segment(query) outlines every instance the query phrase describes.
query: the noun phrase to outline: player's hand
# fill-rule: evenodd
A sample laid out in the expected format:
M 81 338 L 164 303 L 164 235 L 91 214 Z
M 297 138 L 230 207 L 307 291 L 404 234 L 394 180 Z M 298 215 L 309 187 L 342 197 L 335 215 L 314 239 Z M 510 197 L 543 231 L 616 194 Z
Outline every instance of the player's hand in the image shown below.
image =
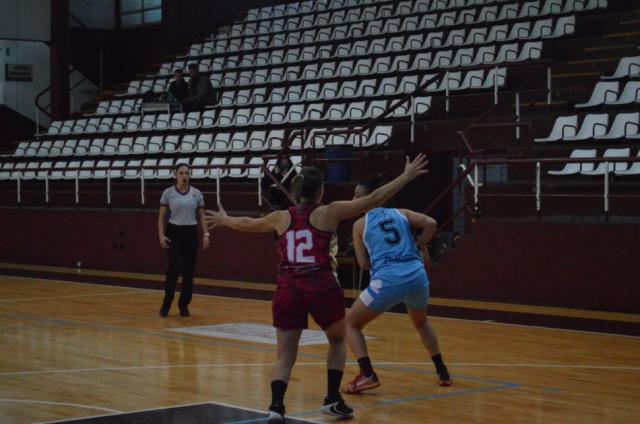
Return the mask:
M 421 175 L 428 173 L 429 171 L 426 167 L 428 163 L 427 157 L 423 153 L 419 153 L 411 162 L 408 156 L 406 156 L 405 167 L 403 173 L 410 181 L 416 178 Z
M 417 245 L 418 249 L 422 257 L 425 266 L 430 266 L 431 262 L 430 259 L 430 255 L 426 245 Z
M 208 229 L 212 229 L 218 226 L 223 226 L 223 222 L 227 215 L 221 203 L 218 205 L 219 209 L 217 212 L 212 210 L 205 210 L 205 222 Z
M 164 249 L 168 249 L 171 242 L 171 240 L 165 236 L 163 234 L 159 239 L 161 247 Z
M 206 236 L 208 237 L 203 237 L 202 249 L 205 250 L 210 246 L 210 237 Z

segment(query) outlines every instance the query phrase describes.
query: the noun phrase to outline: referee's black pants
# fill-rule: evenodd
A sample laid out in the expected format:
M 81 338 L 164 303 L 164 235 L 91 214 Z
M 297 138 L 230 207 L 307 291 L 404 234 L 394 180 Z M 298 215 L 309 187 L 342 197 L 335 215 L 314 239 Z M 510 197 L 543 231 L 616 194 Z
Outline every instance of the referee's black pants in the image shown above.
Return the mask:
M 182 283 L 181 294 L 178 302 L 179 306 L 187 306 L 191 302 L 193 289 L 193 278 L 198 247 L 198 229 L 197 225 L 191 225 L 181 226 L 168 223 L 166 236 L 170 239 L 168 254 L 169 265 L 166 274 L 164 304 L 168 306 L 172 303 L 175 293 L 176 286 L 179 275 L 182 274 Z

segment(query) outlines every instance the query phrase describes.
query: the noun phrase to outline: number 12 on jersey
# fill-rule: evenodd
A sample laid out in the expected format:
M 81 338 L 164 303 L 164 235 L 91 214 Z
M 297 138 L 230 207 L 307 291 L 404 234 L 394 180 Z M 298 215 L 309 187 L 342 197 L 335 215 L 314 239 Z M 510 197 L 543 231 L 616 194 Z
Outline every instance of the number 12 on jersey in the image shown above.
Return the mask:
M 293 231 L 289 231 L 286 233 L 287 245 L 287 251 L 288 261 L 291 263 L 315 263 L 315 258 L 310 253 L 313 246 L 313 240 L 311 231 L 304 229 L 306 230 Z

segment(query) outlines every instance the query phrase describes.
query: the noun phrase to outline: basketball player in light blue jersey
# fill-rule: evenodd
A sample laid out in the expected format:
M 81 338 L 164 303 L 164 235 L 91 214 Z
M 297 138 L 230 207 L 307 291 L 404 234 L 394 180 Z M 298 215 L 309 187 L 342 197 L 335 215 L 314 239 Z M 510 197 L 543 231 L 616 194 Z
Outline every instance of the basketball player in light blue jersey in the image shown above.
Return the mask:
M 434 362 L 440 386 L 449 386 L 453 384 L 440 352 L 436 335 L 427 318 L 427 310 L 429 295 L 429 281 L 426 274 L 424 263 L 428 256 L 426 245 L 433 236 L 437 226 L 436 221 L 425 215 L 404 209 L 377 208 L 370 211 L 353 225 L 353 243 L 358 263 L 362 269 L 370 269 L 371 281 L 369 286 L 354 303 L 347 314 L 347 341 L 360 366 L 360 373 L 342 389 L 344 393 L 354 394 L 380 386 L 379 380 L 373 369 L 362 330 L 367 324 L 397 304 L 404 302 L 413 325 Z M 358 185 L 354 194 L 355 198 L 366 195 L 382 183 L 382 177 L 378 175 L 371 180 Z M 414 242 L 413 230 L 423 230 L 417 242 Z

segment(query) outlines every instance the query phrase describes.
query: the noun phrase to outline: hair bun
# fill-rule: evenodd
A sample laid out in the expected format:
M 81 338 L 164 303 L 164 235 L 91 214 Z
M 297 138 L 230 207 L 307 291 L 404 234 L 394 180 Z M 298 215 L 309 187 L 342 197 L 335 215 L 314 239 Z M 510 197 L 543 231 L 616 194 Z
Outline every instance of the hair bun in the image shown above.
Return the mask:
M 379 183 L 383 181 L 384 180 L 384 176 L 382 173 L 378 172 L 373 172 L 370 178 L 371 183 L 372 182 Z

